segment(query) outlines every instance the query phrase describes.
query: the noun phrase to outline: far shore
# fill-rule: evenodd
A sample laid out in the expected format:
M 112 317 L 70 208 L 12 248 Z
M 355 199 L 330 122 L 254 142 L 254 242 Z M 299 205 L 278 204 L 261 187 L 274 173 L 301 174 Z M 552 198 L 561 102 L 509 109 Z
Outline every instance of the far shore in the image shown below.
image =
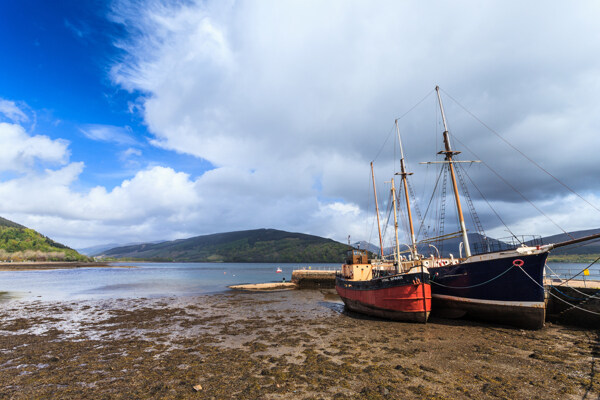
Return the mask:
M 133 266 L 119 266 L 111 265 L 106 262 L 67 262 L 63 261 L 53 262 L 0 262 L 0 271 L 14 271 L 37 270 L 67 269 L 84 268 L 136 268 Z

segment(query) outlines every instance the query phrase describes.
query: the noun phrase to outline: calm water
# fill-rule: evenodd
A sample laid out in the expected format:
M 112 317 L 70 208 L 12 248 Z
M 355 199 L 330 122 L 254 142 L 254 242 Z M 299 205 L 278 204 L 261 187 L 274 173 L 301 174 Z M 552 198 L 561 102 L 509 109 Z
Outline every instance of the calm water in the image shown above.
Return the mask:
M 582 270 L 590 265 L 590 263 L 548 263 L 546 271 L 547 276 L 551 276 L 555 274 L 562 278 L 569 278 L 577 274 L 577 279 L 581 279 L 600 280 L 600 263 L 597 263 L 589 267 L 589 275 L 587 276 L 582 273 L 581 274 Z
M 229 285 L 245 283 L 256 283 L 280 281 L 284 278 L 289 282 L 293 270 L 310 266 L 314 269 L 338 269 L 340 264 L 280 264 L 194 263 L 116 263 L 113 265 L 132 265 L 136 268 L 90 268 L 38 271 L 0 272 L 0 292 L 7 292 L 0 295 L 0 301 L 9 301 L 13 299 L 50 300 L 126 298 L 182 296 L 220 292 L 226 290 Z M 547 267 L 562 277 L 569 277 L 581 271 L 588 264 L 549 263 Z M 600 280 L 600 266 L 594 265 L 586 279 Z M 283 273 L 276 273 L 277 267 L 282 267 Z M 552 274 L 549 269 L 546 274 Z M 583 274 L 578 277 L 584 279 Z
M 236 284 L 280 281 L 284 278 L 289 282 L 293 270 L 310 266 L 314 269 L 332 269 L 339 268 L 339 264 L 272 264 L 202 263 L 116 263 L 112 265 L 130 265 L 136 268 L 88 268 L 38 271 L 0 272 L 0 292 L 8 292 L 0 296 L 0 301 L 14 299 L 30 299 L 55 300 L 148 297 L 184 296 L 211 293 L 227 290 L 227 286 Z M 282 267 L 283 273 L 276 273 L 277 267 Z

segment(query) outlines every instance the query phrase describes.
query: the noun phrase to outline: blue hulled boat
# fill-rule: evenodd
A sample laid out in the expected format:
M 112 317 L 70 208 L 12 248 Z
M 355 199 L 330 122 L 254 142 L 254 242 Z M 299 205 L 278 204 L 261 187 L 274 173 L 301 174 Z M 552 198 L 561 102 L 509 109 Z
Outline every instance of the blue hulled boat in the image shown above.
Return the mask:
M 531 329 L 539 329 L 544 325 L 545 311 L 544 269 L 550 246 L 534 247 L 523 246 L 511 251 L 475 255 L 453 264 L 430 268 L 432 292 L 432 308 L 438 315 L 456 318 L 464 316 Z

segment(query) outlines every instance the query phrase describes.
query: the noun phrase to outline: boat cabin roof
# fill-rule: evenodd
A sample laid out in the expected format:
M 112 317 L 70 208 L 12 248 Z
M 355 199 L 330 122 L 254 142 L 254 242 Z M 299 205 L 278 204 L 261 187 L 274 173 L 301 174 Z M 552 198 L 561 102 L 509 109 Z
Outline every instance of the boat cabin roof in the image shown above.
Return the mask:
M 352 249 L 347 252 L 346 264 L 368 264 L 368 255 L 366 250 L 356 249 Z

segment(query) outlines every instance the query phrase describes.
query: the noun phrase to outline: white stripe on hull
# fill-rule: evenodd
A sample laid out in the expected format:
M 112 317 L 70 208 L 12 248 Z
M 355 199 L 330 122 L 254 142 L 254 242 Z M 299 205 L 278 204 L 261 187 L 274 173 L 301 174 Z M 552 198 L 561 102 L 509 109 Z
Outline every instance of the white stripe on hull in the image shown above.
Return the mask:
M 432 298 L 436 299 L 440 299 L 453 301 L 467 303 L 485 304 L 503 306 L 519 307 L 532 308 L 545 308 L 545 302 L 534 302 L 512 301 L 485 300 L 479 299 L 475 299 L 445 295 L 437 294 L 432 294 Z

